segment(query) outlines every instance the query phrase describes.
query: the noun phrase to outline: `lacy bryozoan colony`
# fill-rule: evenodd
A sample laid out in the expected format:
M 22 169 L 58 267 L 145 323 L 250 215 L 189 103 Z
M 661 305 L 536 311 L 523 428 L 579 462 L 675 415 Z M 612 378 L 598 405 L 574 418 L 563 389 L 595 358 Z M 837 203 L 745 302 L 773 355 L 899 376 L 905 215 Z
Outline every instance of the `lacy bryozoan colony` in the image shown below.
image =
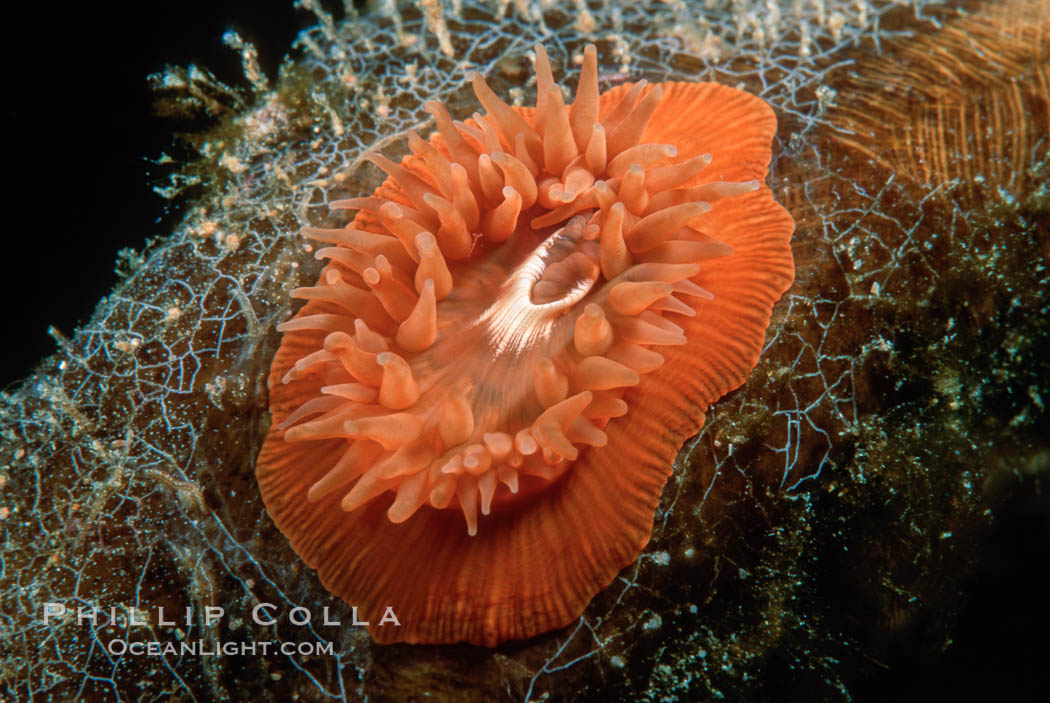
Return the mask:
M 795 224 L 764 184 L 777 120 L 768 105 L 748 93 L 713 83 L 633 83 L 599 94 L 596 50 L 587 47 L 574 101 L 567 107 L 542 47 L 536 47 L 537 106 L 533 109 L 506 106 L 477 75 L 472 84 L 485 113 L 454 123 L 441 103 L 426 104 L 439 129 L 429 140 L 409 135 L 410 153 L 399 165 L 376 153 L 367 157 L 390 176 L 371 196 L 340 201 L 334 207 L 359 211 L 346 229 L 305 229 L 305 236 L 327 244 L 315 253 L 328 262 L 315 286 L 293 290 L 293 297 L 307 301 L 295 317 L 279 326 L 284 335 L 269 378 L 272 427 L 257 462 L 257 477 L 268 511 L 296 550 L 330 590 L 361 610 L 378 642 L 468 642 L 490 646 L 567 625 L 649 541 L 655 509 L 678 448 L 702 426 L 707 404 L 741 384 L 756 363 L 773 305 L 794 279 L 789 240 Z M 377 626 L 385 607 L 393 607 L 402 626 Z

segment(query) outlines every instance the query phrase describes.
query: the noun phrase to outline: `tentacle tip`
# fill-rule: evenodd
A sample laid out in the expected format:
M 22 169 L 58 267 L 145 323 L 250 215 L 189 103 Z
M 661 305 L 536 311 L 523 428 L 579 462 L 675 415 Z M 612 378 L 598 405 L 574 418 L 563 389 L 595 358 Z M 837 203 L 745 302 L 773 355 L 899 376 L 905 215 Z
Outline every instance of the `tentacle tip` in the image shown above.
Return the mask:
M 387 519 L 393 524 L 400 524 L 408 520 L 414 513 L 414 510 L 412 513 L 395 511 L 393 505 L 387 510 Z

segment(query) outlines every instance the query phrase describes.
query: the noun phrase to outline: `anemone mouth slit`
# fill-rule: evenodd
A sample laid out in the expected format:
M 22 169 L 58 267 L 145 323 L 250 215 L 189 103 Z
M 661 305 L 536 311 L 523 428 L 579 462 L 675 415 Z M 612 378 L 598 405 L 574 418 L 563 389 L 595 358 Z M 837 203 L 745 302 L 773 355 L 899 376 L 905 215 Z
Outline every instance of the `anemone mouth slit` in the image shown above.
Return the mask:
M 591 291 L 601 274 L 596 247 L 580 247 L 587 244 L 584 238 L 585 218 L 577 216 L 563 227 L 546 238 L 510 277 L 510 289 L 516 293 L 514 304 L 530 305 L 550 314 L 559 314 L 572 308 Z

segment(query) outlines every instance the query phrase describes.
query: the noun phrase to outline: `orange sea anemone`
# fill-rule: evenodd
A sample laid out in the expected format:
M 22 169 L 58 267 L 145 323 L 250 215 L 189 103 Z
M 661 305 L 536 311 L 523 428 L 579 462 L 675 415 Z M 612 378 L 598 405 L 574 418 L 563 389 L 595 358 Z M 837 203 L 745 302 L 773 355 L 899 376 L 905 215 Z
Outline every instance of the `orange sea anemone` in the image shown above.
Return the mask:
M 378 642 L 470 642 L 489 646 L 565 626 L 637 555 L 650 538 L 654 512 L 678 448 L 702 426 L 706 405 L 740 384 L 756 363 L 773 304 L 792 282 L 791 219 L 764 184 L 776 119 L 763 100 L 714 83 L 634 83 L 599 94 L 596 50 L 587 47 L 575 100 L 567 107 L 542 47 L 536 47 L 537 107 L 512 109 L 495 95 L 481 76 L 473 76 L 474 91 L 487 114 L 454 123 L 441 103 L 427 103 L 439 130 L 428 140 L 409 134 L 410 154 L 397 164 L 376 153 L 367 157 L 390 176 L 371 196 L 338 202 L 335 207 L 360 211 L 346 229 L 305 229 L 306 237 L 330 244 L 316 253 L 328 262 L 316 285 L 291 292 L 307 302 L 293 319 L 278 326 L 284 334 L 269 380 L 273 424 L 257 462 L 257 477 L 269 514 L 328 589 L 359 608 Z M 388 605 L 401 626 L 377 625 Z

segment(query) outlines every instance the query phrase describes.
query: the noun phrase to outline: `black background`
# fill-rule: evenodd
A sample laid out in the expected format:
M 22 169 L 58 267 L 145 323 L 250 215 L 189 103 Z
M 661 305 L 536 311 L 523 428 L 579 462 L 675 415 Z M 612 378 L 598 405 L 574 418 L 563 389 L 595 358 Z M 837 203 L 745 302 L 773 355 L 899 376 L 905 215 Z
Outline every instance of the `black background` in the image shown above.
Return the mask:
M 117 280 L 114 270 L 118 250 L 125 247 L 141 248 L 146 238 L 171 231 L 175 213 L 166 213 L 167 202 L 153 192 L 158 170 L 149 162 L 172 147 L 172 132 L 186 126 L 154 115 L 147 75 L 162 71 L 165 65 L 203 65 L 228 85 L 245 87 L 239 54 L 222 43 L 222 33 L 231 28 L 258 47 L 262 66 L 271 80 L 298 32 L 313 23 L 311 14 L 294 8 L 291 0 L 275 2 L 183 0 L 179 2 L 19 3 L 5 9 L 3 40 L 2 163 L 4 174 L 3 270 L 0 292 L 9 319 L 4 326 L 0 389 L 25 378 L 36 364 L 56 348 L 46 329 L 52 324 L 67 336 L 89 318 L 97 302 L 110 291 Z
M 0 287 L 6 315 L 0 387 L 8 387 L 26 377 L 36 363 L 56 347 L 46 331 L 51 324 L 67 335 L 89 318 L 98 300 L 112 290 L 117 251 L 124 247 L 140 248 L 147 237 L 169 232 L 176 213 L 166 212 L 166 202 L 153 192 L 150 159 L 171 148 L 171 133 L 181 125 L 153 115 L 146 75 L 162 70 L 165 64 L 206 66 L 223 82 L 244 87 L 239 55 L 222 44 L 222 32 L 233 28 L 259 48 L 261 65 L 271 80 L 298 31 L 312 23 L 312 16 L 287 2 L 217 1 L 186 0 L 177 3 L 21 4 L 5 11 L 2 112 L 4 188 L 3 259 Z M 940 657 L 919 656 L 905 647 L 895 653 L 891 668 L 850 687 L 858 701 L 949 699 L 1050 701 L 1047 675 L 1050 626 L 1050 508 L 1045 481 L 1026 480 L 1000 510 L 1001 521 L 985 543 L 952 646 Z

